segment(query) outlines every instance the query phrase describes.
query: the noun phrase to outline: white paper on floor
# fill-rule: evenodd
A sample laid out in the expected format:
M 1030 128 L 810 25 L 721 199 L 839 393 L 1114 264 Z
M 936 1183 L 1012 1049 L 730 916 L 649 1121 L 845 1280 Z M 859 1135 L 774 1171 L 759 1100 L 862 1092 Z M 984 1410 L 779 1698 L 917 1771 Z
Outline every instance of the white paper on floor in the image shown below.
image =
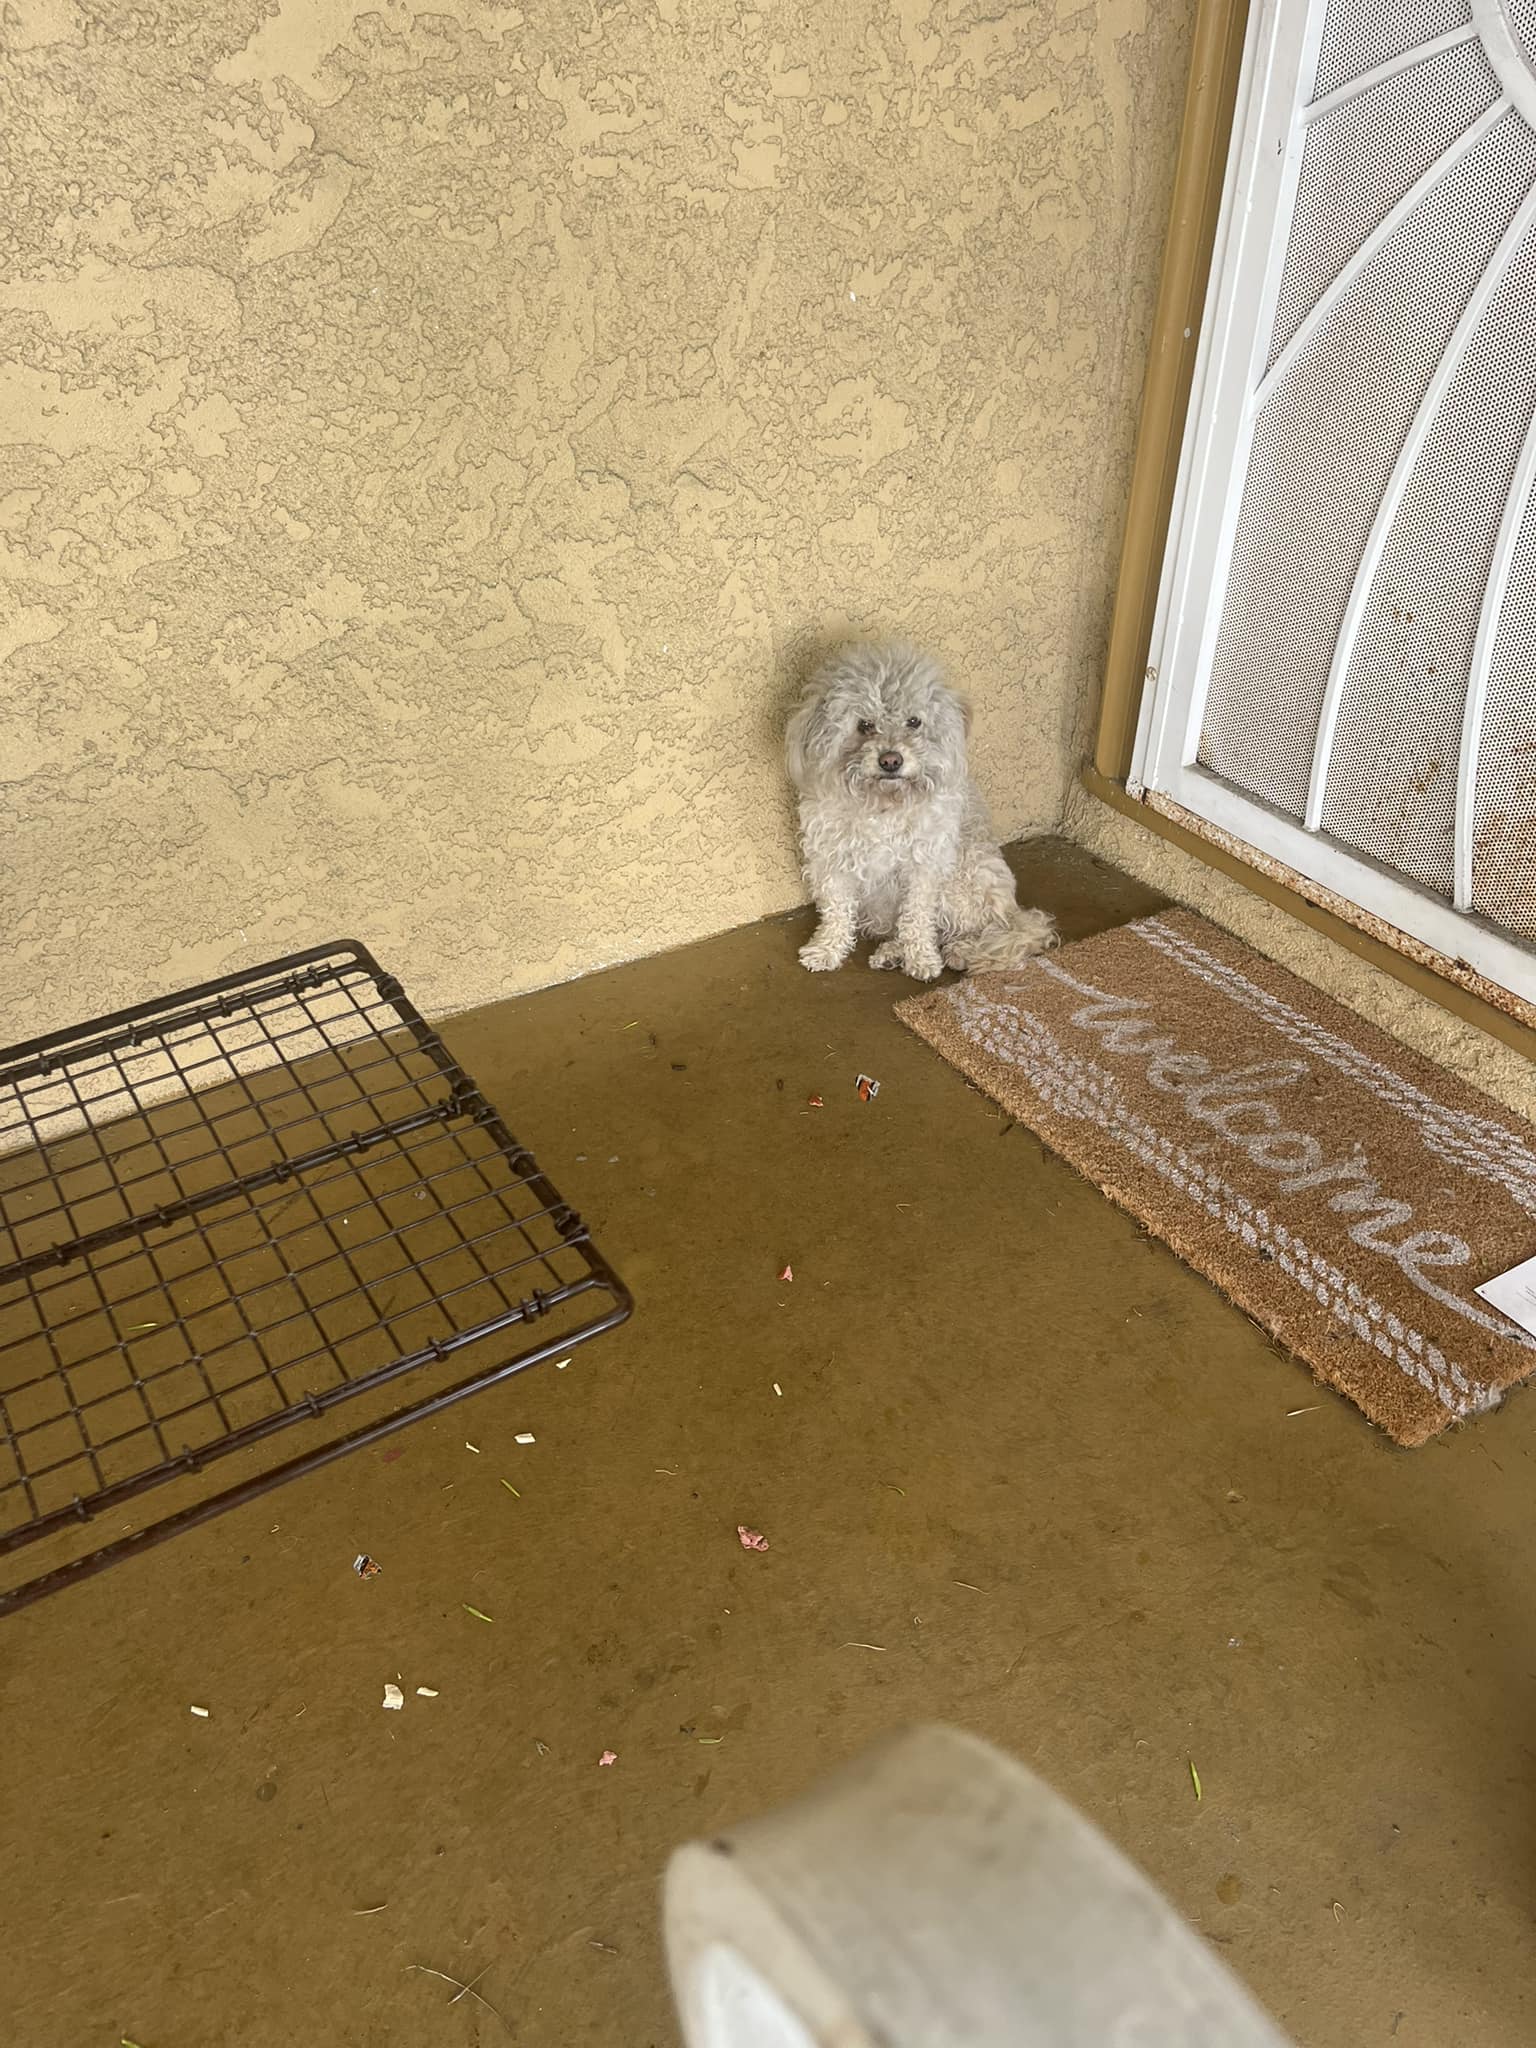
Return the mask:
M 1478 1286 L 1474 1291 L 1530 1334 L 1536 1335 L 1536 1258 L 1532 1258 Z

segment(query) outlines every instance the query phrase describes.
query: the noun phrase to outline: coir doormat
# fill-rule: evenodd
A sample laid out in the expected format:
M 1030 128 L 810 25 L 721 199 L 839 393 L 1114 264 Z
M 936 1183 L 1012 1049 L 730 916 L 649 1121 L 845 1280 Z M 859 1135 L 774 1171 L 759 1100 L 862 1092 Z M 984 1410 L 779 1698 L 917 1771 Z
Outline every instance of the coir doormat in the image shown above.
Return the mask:
M 1536 1368 L 1536 1341 L 1476 1296 L 1477 1285 L 1536 1253 L 1536 1131 L 1193 913 L 1173 910 L 1067 947 L 1007 974 L 978 977 L 901 1002 L 897 1013 L 941 1054 L 1162 1239 L 1402 1445 L 1417 1446 L 1455 1421 L 1489 1407 Z

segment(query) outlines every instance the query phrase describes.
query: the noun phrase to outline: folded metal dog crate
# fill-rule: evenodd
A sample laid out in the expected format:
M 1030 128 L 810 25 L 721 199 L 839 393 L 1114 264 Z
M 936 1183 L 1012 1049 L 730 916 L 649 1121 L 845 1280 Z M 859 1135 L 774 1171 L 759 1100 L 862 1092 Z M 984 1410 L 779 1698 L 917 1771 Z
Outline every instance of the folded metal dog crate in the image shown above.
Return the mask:
M 0 1614 L 31 1601 L 613 1327 L 630 1313 L 630 1296 L 579 1220 L 402 990 L 362 946 L 343 940 L 0 1052 Z M 460 1378 L 458 1353 L 472 1347 L 474 1370 Z

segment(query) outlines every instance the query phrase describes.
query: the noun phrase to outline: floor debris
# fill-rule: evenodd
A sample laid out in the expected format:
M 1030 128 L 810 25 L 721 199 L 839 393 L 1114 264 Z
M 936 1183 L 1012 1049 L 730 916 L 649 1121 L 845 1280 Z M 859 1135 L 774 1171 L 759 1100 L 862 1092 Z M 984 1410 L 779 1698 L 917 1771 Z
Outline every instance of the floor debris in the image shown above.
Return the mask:
M 516 1435 L 514 1440 L 519 1445 L 532 1445 L 537 1441 L 533 1432 L 521 1432 Z
M 880 1092 L 881 1083 L 878 1079 L 861 1073 L 856 1078 L 856 1091 L 864 1102 L 871 1102 Z
M 611 1767 L 617 1760 L 617 1753 L 606 1749 L 601 1755 L 598 1761 L 599 1767 Z
M 562 1360 L 556 1361 L 554 1369 L 558 1371 L 564 1371 L 572 1362 L 570 1356 Z
M 461 1603 L 465 1612 L 471 1616 L 487 1623 L 492 1623 L 492 1617 L 475 1607 L 466 1603 Z
M 782 1398 L 782 1388 L 780 1383 L 776 1382 L 771 1383 L 775 1395 Z
M 792 1282 L 794 1277 L 791 1264 L 786 1263 L 783 1269 L 778 1273 L 777 1278 L 782 1282 Z
M 368 1579 L 380 1575 L 382 1568 L 369 1554 L 361 1553 L 354 1558 L 352 1569 L 360 1579 Z
M 477 1444 L 465 1439 L 465 1448 L 471 1452 L 476 1454 L 480 1454 L 480 1448 Z
M 385 1682 L 382 1709 L 398 1711 L 403 1709 L 404 1695 L 400 1686 L 392 1682 Z
M 737 1525 L 738 1538 L 743 1549 L 750 1551 L 767 1551 L 770 1546 L 767 1538 L 760 1533 L 743 1525 Z
M 190 1714 L 199 1718 L 206 1719 L 210 1717 L 210 1711 L 206 1706 L 192 1705 L 189 1709 Z
M 430 1688 L 423 1686 L 419 1686 L 415 1688 L 417 1696 L 430 1699 L 436 1699 L 439 1695 L 438 1689 Z
M 820 1108 L 824 1107 L 824 1098 L 819 1094 L 812 1094 L 808 1099 L 808 1107 L 813 1108 Z
M 512 1485 L 510 1481 L 503 1477 L 500 1483 L 517 1499 L 521 1498 L 519 1491 Z
M 1197 1804 L 1203 1800 L 1203 1788 L 1198 1770 L 1194 1762 L 1189 1760 L 1189 1772 Z
M 475 1987 L 482 1981 L 491 1966 L 487 1965 L 471 1982 L 464 1983 L 448 1974 L 427 1966 L 411 1964 L 406 1966 L 407 1972 L 416 1971 L 433 1976 L 456 1987 L 454 1996 L 447 2002 L 450 2006 L 466 1995 L 473 1997 L 505 2025 L 502 2015 L 481 1996 Z

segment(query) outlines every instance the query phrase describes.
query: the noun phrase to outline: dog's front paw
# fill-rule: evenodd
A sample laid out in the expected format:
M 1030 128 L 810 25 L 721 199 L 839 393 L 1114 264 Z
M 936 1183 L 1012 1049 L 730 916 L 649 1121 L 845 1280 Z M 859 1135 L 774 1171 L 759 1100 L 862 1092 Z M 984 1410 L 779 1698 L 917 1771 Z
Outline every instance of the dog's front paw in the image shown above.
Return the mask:
M 806 969 L 813 972 L 825 972 L 840 968 L 847 956 L 847 949 L 836 942 L 814 937 L 799 949 L 798 958 Z
M 918 980 L 932 980 L 943 971 L 944 963 L 936 946 L 906 949 L 894 937 L 875 947 L 869 958 L 869 966 L 876 971 L 896 970 Z

